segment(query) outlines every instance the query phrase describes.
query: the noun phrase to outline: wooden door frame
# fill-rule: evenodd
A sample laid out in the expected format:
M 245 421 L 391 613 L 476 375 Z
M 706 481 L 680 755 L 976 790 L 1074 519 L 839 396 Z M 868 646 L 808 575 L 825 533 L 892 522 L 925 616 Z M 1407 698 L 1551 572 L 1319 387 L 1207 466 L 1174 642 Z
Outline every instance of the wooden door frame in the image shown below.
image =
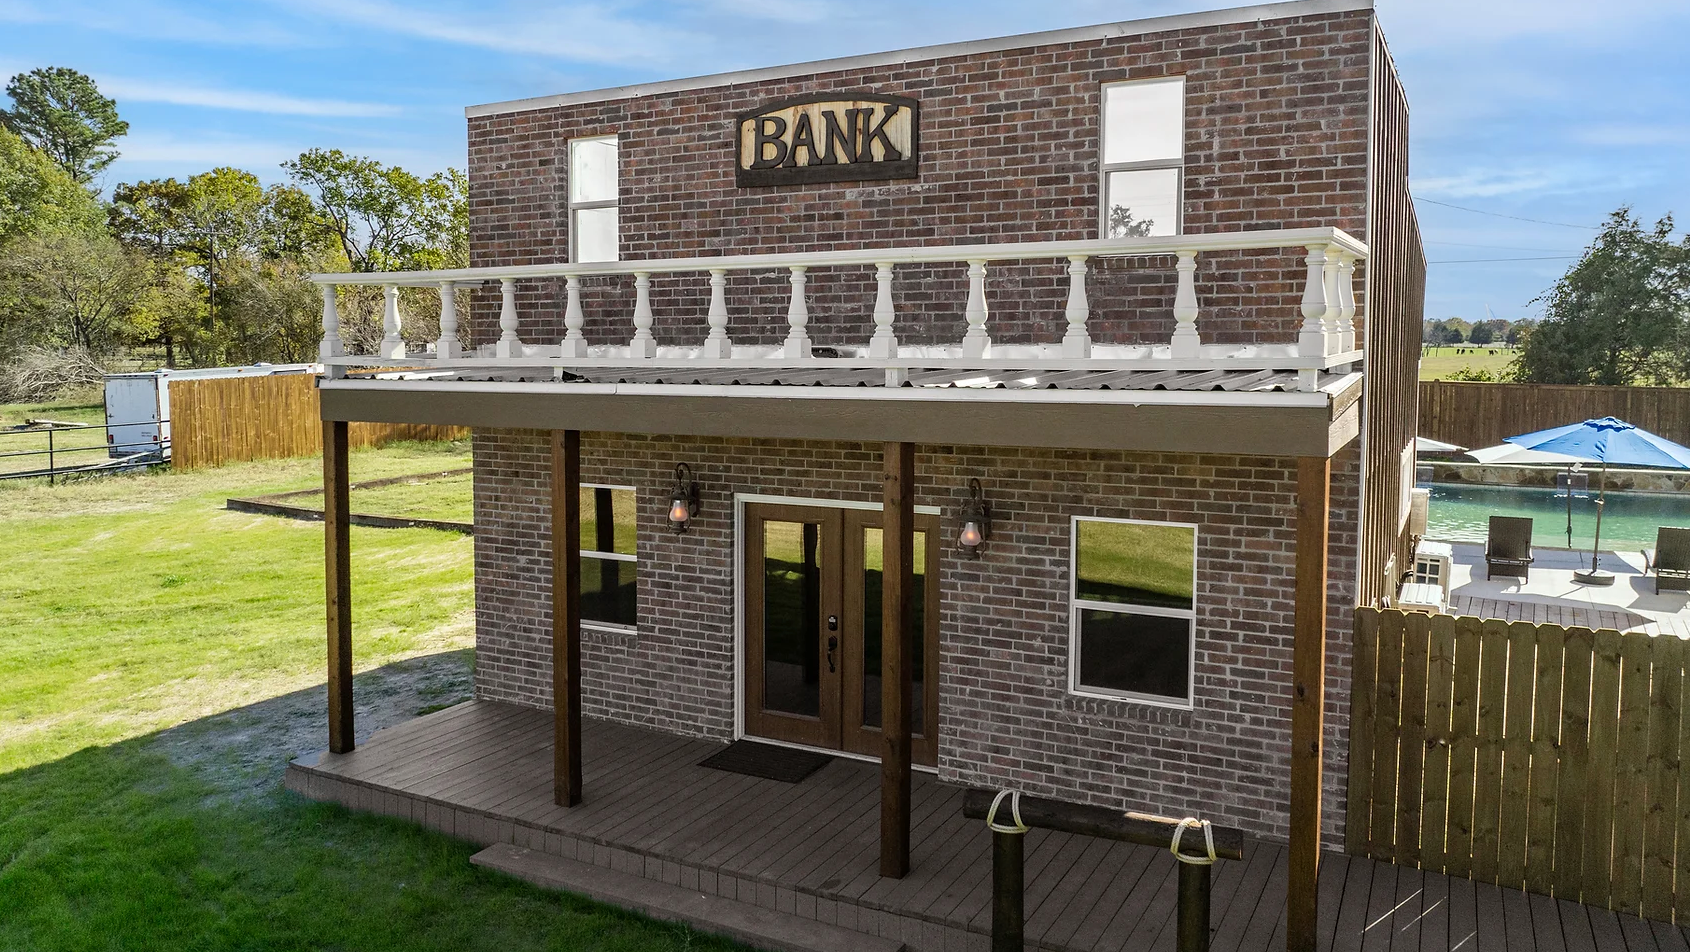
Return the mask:
M 748 642 L 749 620 L 746 613 L 748 594 L 746 571 L 747 507 L 772 505 L 802 508 L 825 508 L 843 511 L 864 510 L 879 514 L 883 508 L 881 502 L 822 497 L 746 492 L 735 492 L 733 496 L 734 632 L 732 662 L 734 673 L 734 714 L 733 727 L 735 740 L 750 737 L 778 744 L 808 748 L 814 745 L 758 736 L 749 730 L 750 697 L 751 686 L 746 662 Z M 940 520 L 942 533 L 942 510 L 935 506 L 919 504 L 916 508 L 918 519 L 933 518 Z M 817 748 L 852 759 L 878 762 L 878 756 L 861 754 L 838 748 Z M 933 691 L 937 691 L 939 666 L 937 652 L 932 663 Z M 938 706 L 935 693 L 931 710 L 937 715 Z M 917 761 L 918 769 L 931 769 L 928 765 Z M 934 586 L 934 598 L 938 597 L 940 587 Z M 934 607 L 934 618 L 939 618 L 938 611 Z
M 748 531 L 753 521 L 770 521 L 821 525 L 822 550 L 818 553 L 823 571 L 818 609 L 818 633 L 824 639 L 830 634 L 823 619 L 831 615 L 842 619 L 844 523 L 843 512 L 836 508 L 787 504 L 753 503 L 742 512 L 741 574 L 745 583 L 740 594 L 745 634 L 737 663 L 743 667 L 746 692 L 743 727 L 761 737 L 831 749 L 839 746 L 838 725 L 843 723 L 841 707 L 843 671 L 836 656 L 834 672 L 821 671 L 817 718 L 764 711 L 761 704 L 763 653 L 752 651 L 753 633 L 760 625 L 762 607 L 758 596 L 762 591 L 761 573 L 752 571 L 752 566 L 761 562 L 763 554 L 763 534 Z M 821 663 L 826 663 L 826 648 L 820 648 Z M 844 631 L 833 632 L 843 645 Z
M 911 736 L 913 762 L 936 767 L 938 722 L 937 702 L 940 617 L 939 581 L 941 540 L 941 520 L 937 514 L 917 513 L 916 528 L 927 534 L 924 571 L 926 580 L 923 595 L 926 628 L 924 635 L 923 723 L 920 734 Z M 853 544 L 861 530 L 882 527 L 881 509 L 855 509 L 845 514 L 843 532 L 845 551 L 842 563 L 844 581 L 842 631 L 850 636 L 843 641 L 845 647 L 860 649 L 864 643 L 863 578 L 864 569 L 861 548 Z M 856 651 L 846 651 L 842 685 L 841 750 L 877 758 L 882 745 L 878 728 L 861 727 L 863 664 Z

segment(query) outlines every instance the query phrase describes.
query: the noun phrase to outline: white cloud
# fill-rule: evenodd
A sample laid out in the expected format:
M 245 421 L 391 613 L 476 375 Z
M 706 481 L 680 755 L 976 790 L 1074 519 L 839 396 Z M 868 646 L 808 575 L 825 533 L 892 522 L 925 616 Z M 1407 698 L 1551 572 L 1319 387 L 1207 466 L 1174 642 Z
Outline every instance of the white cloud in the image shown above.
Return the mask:
M 826 0 L 708 0 L 707 7 L 725 16 L 755 20 L 796 24 L 813 24 L 839 16 L 842 11 Z
M 310 34 L 288 29 L 274 22 L 253 16 L 250 11 L 243 9 L 229 16 L 213 19 L 193 15 L 174 5 L 146 0 L 129 0 L 116 4 L 101 3 L 96 0 L 54 0 L 50 2 L 29 2 L 25 0 L 0 0 L 0 22 L 64 25 L 79 29 L 90 29 L 130 37 L 194 44 L 282 47 L 316 46 L 321 44 Z
M 668 64 L 685 52 L 689 57 L 713 43 L 707 35 L 689 33 L 666 26 L 651 15 L 624 17 L 614 10 L 588 4 L 548 7 L 527 7 L 508 13 L 482 9 L 462 14 L 426 10 L 385 0 L 293 0 L 289 9 L 309 9 L 318 15 L 410 37 L 504 52 L 557 58 L 607 65 Z
M 256 91 L 208 87 L 107 76 L 97 78 L 102 90 L 117 99 L 270 114 L 324 117 L 382 117 L 399 115 L 400 107 L 385 104 L 329 99 L 306 98 Z

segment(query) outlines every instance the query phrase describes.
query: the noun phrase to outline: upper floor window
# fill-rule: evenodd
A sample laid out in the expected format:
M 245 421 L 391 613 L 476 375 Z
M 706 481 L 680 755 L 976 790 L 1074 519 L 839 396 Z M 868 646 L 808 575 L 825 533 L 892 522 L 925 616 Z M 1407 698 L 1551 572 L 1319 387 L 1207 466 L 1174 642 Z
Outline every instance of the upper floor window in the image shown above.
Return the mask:
M 1136 700 L 1188 708 L 1193 705 L 1195 552 L 1197 527 L 1183 524 L 1077 517 L 1072 522 L 1070 688 L 1075 693 Z
M 1115 83 L 1103 86 L 1102 154 L 1103 202 L 1101 232 L 1107 238 L 1177 235 L 1180 223 L 1184 145 L 1184 77 Z
M 569 144 L 569 227 L 572 262 L 616 261 L 619 257 L 618 230 L 618 141 L 616 135 L 572 140 Z

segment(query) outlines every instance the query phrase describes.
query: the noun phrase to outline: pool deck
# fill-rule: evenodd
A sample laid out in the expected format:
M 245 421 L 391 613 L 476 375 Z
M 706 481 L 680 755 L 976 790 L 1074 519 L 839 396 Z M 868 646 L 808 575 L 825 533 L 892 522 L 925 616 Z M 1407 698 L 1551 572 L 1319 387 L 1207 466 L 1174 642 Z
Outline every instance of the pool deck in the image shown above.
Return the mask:
M 1641 552 L 1603 552 L 1600 566 L 1616 574 L 1615 584 L 1605 587 L 1581 585 L 1573 581 L 1573 573 L 1588 565 L 1589 553 L 1550 548 L 1533 548 L 1534 560 L 1529 580 L 1500 576 L 1486 581 L 1483 544 L 1452 543 L 1454 553 L 1449 604 L 1451 614 L 1589 627 L 1640 631 L 1690 638 L 1690 593 L 1668 591 L 1656 595 L 1653 576 L 1644 576 Z

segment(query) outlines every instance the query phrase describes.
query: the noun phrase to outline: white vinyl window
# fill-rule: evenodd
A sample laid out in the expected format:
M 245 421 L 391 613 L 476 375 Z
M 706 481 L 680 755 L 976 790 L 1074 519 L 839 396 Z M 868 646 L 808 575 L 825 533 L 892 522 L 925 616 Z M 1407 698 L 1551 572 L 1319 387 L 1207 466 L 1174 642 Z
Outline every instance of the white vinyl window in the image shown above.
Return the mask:
M 572 140 L 569 144 L 568 190 L 569 194 L 569 235 L 571 260 L 575 262 L 593 262 L 616 261 L 619 257 L 618 201 L 619 197 L 618 166 L 618 141 L 616 135 Z
M 1180 232 L 1184 147 L 1184 77 L 1105 84 L 1102 88 L 1102 186 L 1101 235 L 1106 238 L 1176 235 Z
M 619 629 L 637 628 L 638 563 L 636 553 L 636 492 L 633 487 L 584 484 L 580 488 L 581 617 L 584 624 Z
M 1072 524 L 1071 579 L 1071 627 L 1069 687 L 1073 693 L 1185 708 L 1192 708 L 1195 635 L 1196 526 L 1131 520 L 1075 517 Z

